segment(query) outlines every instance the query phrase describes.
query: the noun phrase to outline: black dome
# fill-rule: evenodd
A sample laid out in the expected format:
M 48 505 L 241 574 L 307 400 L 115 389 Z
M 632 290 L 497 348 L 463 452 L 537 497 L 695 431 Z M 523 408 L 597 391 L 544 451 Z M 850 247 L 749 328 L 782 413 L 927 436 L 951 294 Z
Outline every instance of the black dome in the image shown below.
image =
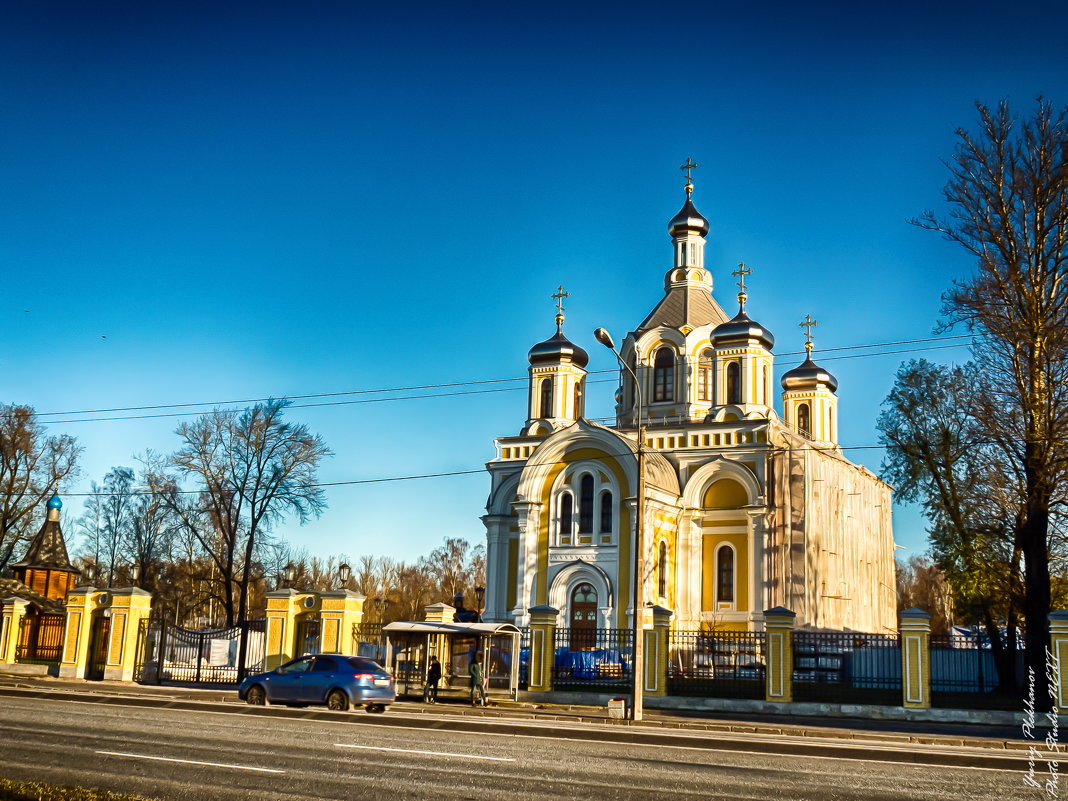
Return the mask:
M 751 320 L 745 313 L 743 309 L 733 319 L 719 325 L 711 332 L 711 339 L 713 344 L 725 343 L 730 340 L 738 339 L 747 341 L 751 339 L 757 339 L 766 349 L 771 350 L 774 345 L 774 336 L 758 322 Z
M 589 358 L 586 351 L 569 340 L 563 335 L 562 330 L 558 328 L 556 334 L 547 340 L 536 344 L 528 351 L 528 359 L 531 365 L 544 364 L 553 364 L 563 362 L 570 362 L 583 369 L 588 363 Z
M 781 385 L 784 390 L 807 389 L 819 384 L 825 384 L 831 392 L 836 392 L 838 385 L 836 378 L 826 370 L 820 367 L 808 356 L 802 364 L 786 372 L 781 379 Z

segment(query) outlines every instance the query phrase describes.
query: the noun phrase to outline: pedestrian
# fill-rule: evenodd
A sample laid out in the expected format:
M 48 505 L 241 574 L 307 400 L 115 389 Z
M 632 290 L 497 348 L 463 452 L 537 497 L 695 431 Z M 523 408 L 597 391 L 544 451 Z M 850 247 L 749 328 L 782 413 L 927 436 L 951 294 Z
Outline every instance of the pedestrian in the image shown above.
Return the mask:
M 486 688 L 485 686 L 487 681 L 483 664 L 482 652 L 476 652 L 469 668 L 471 693 L 471 705 L 475 706 L 479 705 L 486 706 Z
M 424 695 L 425 702 L 431 704 L 436 704 L 438 685 L 442 676 L 442 670 L 441 665 L 437 657 L 432 655 L 429 660 L 429 664 Z

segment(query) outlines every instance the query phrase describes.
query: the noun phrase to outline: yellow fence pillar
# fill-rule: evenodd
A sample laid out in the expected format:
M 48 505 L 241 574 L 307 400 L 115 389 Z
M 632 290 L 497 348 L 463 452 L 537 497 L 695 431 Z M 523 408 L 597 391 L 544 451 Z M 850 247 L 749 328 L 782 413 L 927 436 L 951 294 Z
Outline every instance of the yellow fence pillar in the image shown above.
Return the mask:
M 363 613 L 364 595 L 348 590 L 321 592 L 321 650 L 325 652 L 349 654 L 355 654 L 353 639 L 354 628 L 362 621 Z
M 766 642 L 766 684 L 765 699 L 770 702 L 784 703 L 792 701 L 793 675 L 793 637 L 796 614 L 781 606 L 764 611 Z
M 424 606 L 424 619 L 426 622 L 445 623 L 451 623 L 455 620 L 454 616 L 456 611 L 455 607 L 443 602 Z
M 11 597 L 4 600 L 0 606 L 2 610 L 2 617 L 0 621 L 0 663 L 11 664 L 16 663 L 17 649 L 21 633 L 21 627 L 29 602 L 17 597 Z
M 152 594 L 139 588 L 127 588 L 110 590 L 110 606 L 111 616 L 106 661 L 103 678 L 106 680 L 133 681 L 137 652 L 137 645 L 141 622 L 150 616 Z
M 89 586 L 73 588 L 67 595 L 66 604 L 66 618 L 63 649 L 59 670 L 59 678 L 85 679 L 87 672 L 94 614 L 102 614 L 104 605 L 108 603 L 108 593 Z
M 667 672 L 668 674 L 670 624 L 673 612 L 660 606 L 653 606 L 651 610 L 653 623 L 653 628 L 644 630 L 643 671 L 644 695 L 656 697 L 667 695 Z
M 559 613 L 557 609 L 546 605 L 541 605 L 529 609 L 530 618 L 529 633 L 530 638 L 528 690 L 532 692 L 547 692 L 553 690 L 553 671 L 555 660 L 555 633 Z
M 913 608 L 900 613 L 899 627 L 902 662 L 902 674 L 903 706 L 910 708 L 929 708 L 931 704 L 930 697 L 930 615 L 921 609 Z
M 1053 702 L 1061 715 L 1068 714 L 1068 611 L 1060 610 L 1052 613 L 1048 616 L 1050 623 L 1051 651 L 1057 670 L 1052 673 L 1053 682 L 1050 690 L 1054 695 Z
M 266 634 L 264 670 L 271 670 L 294 657 L 295 622 L 299 611 L 299 595 L 294 589 L 283 589 L 266 593 Z

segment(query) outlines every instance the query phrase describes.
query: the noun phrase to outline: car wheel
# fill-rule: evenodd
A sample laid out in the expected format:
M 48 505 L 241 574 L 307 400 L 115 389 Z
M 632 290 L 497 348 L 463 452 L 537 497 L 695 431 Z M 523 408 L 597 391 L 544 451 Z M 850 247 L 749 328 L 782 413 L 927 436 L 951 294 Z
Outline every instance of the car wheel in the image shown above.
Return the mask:
M 266 696 L 264 691 L 260 686 L 256 685 L 249 689 L 246 695 L 246 702 L 250 705 L 257 705 L 262 706 L 266 704 Z
M 335 690 L 330 692 L 326 699 L 328 708 L 335 711 L 347 711 L 350 707 L 350 703 L 346 694 L 340 690 Z
M 379 713 L 384 713 L 386 710 L 386 705 L 380 704 L 368 704 L 366 708 L 367 712 L 376 714 Z

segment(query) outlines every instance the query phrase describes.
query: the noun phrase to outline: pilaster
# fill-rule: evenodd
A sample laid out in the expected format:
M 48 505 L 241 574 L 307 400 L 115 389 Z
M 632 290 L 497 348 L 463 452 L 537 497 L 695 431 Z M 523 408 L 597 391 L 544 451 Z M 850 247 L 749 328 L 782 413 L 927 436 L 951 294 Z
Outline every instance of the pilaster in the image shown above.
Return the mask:
M 150 617 L 152 596 L 150 592 L 134 587 L 110 590 L 109 608 L 111 613 L 106 661 L 103 676 L 104 680 L 132 681 L 134 676 L 138 637 L 141 621 Z
M 75 587 L 68 593 L 66 601 L 66 616 L 63 651 L 59 671 L 59 678 L 70 678 L 85 679 L 87 670 L 94 612 L 102 606 L 97 600 L 104 600 L 106 605 L 107 593 L 90 586 Z
M 0 641 L 0 663 L 7 664 L 12 664 L 16 663 L 17 649 L 21 632 L 21 625 L 30 602 L 17 597 L 11 597 L 4 600 L 0 606 L 2 610 Z
M 351 639 L 354 628 L 362 622 L 365 596 L 349 590 L 319 592 L 321 599 L 321 651 L 333 653 L 348 653 L 351 649 Z
M 533 607 L 528 610 L 530 622 L 529 626 L 530 646 L 528 690 L 534 692 L 547 692 L 553 690 L 553 672 L 555 656 L 555 633 L 559 611 L 553 607 L 543 605 Z
M 298 606 L 301 595 L 297 591 L 287 588 L 266 593 L 266 636 L 264 670 L 271 670 L 294 657 L 295 621 L 300 611 Z

